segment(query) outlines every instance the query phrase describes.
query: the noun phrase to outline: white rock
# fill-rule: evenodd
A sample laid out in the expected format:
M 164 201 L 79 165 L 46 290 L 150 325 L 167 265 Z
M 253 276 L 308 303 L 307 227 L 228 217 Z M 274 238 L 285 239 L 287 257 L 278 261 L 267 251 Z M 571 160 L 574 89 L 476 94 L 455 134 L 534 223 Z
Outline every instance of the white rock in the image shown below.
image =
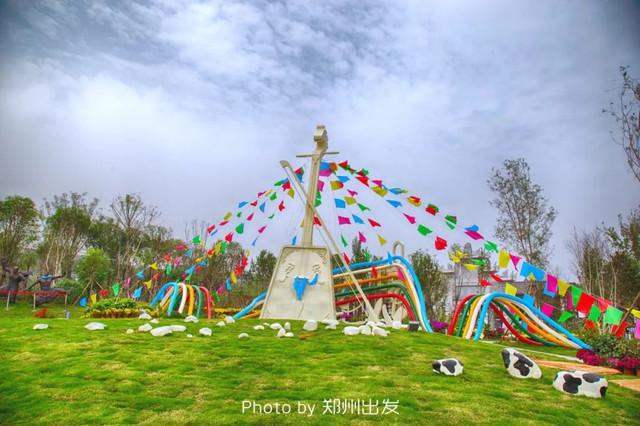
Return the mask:
M 326 326 L 325 329 L 330 329 L 335 330 L 337 325 L 339 324 L 339 322 L 338 320 L 330 319 L 326 319 L 328 320 L 323 320 L 322 323 L 327 325 Z
M 198 318 L 196 316 L 190 315 L 184 319 L 184 322 L 190 323 L 188 322 L 196 323 L 198 322 Z
M 280 324 L 276 322 L 276 323 L 271 324 L 270 327 L 271 329 L 276 330 L 282 329 L 282 328 L 281 324 Z
M 172 329 L 171 326 L 161 326 L 163 327 L 158 327 L 151 330 L 150 332 L 152 336 L 159 337 L 164 336 L 172 333 Z
M 328 329 L 332 330 L 336 330 L 336 324 L 330 324 L 332 325 L 327 325 L 326 324 L 325 329 L 330 330 Z
M 373 335 L 384 337 L 387 337 L 389 333 L 388 331 L 382 328 L 378 327 L 374 327 L 372 331 Z
M 393 321 L 391 325 L 392 328 L 397 330 L 402 328 L 402 325 L 401 321 Z
M 97 330 L 102 330 L 106 328 L 107 327 L 105 324 L 97 322 L 92 322 L 85 325 L 85 329 L 92 331 Z
M 36 324 L 33 326 L 33 330 L 44 330 L 49 328 L 48 324 Z
M 257 325 L 253 327 L 255 331 L 256 330 L 264 330 L 264 326 L 260 325 Z
M 135 331 L 132 329 L 127 329 L 126 334 L 133 334 Z
M 235 320 L 230 316 L 226 316 L 224 320 L 227 324 L 230 324 L 235 323 Z
M 144 312 L 143 312 L 139 315 L 138 319 L 145 320 L 150 320 L 153 318 L 148 313 Z
M 318 326 L 318 323 L 314 320 L 308 320 L 304 323 L 303 328 L 306 331 L 313 331 L 317 330 Z
M 352 326 L 348 326 L 343 329 L 343 333 L 348 336 L 352 336 L 357 335 L 360 333 L 360 329 L 358 327 Z
M 380 328 L 386 328 L 387 326 L 387 324 L 381 321 L 377 322 L 376 321 L 375 326 L 376 326 Z
M 182 332 L 186 331 L 186 327 L 182 325 L 171 325 L 169 326 L 173 332 Z
M 294 337 L 294 334 L 291 332 L 286 332 L 284 336 L 284 337 L 288 337 L 289 338 Z
M 291 329 L 291 324 L 288 322 L 287 321 L 284 325 L 284 329 L 288 331 L 292 330 Z
M 285 336 L 287 332 L 286 331 L 284 328 L 280 328 L 279 330 L 278 328 L 278 332 L 276 336 L 276 337 L 280 338 Z
M 194 336 L 190 334 L 187 334 L 186 336 L 187 338 L 191 338 Z
M 216 325 L 219 327 L 223 327 L 227 324 L 223 321 L 219 321 Z
M 154 327 L 149 324 L 148 323 L 138 327 L 138 331 L 145 332 L 151 331 L 153 328 Z
M 266 327 L 269 327 L 270 325 L 270 324 L 266 322 L 262 324 Z
M 363 325 L 359 327 L 359 330 L 360 334 L 365 335 L 372 335 L 372 331 L 370 327 L 367 325 Z
M 372 321 L 368 321 L 364 324 L 367 326 L 371 328 L 373 328 L 376 324 L 376 323 Z
M 207 327 L 204 327 L 199 330 L 199 334 L 203 336 L 210 336 L 212 335 L 212 331 L 211 329 Z
M 246 333 L 240 333 L 238 336 L 239 339 L 247 338 L 250 336 Z
M 160 321 L 156 318 L 152 319 L 150 322 L 153 324 L 158 324 L 159 322 Z

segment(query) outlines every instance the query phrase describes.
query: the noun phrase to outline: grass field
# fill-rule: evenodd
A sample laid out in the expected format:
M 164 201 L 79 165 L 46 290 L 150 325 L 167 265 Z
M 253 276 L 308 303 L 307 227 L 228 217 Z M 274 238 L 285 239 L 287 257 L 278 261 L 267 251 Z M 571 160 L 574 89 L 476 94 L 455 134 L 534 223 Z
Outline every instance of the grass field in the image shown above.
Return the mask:
M 33 318 L 31 308 L 24 303 L 7 311 L 0 309 L 0 424 L 36 423 L 45 424 L 145 423 L 154 424 L 318 424 L 348 423 L 445 424 L 640 424 L 640 394 L 610 384 L 606 399 L 598 400 L 563 395 L 551 387 L 554 371 L 543 368 L 542 380 L 520 380 L 509 377 L 502 365 L 499 346 L 444 336 L 395 331 L 387 338 L 366 336 L 346 337 L 339 331 L 318 331 L 301 341 L 301 323 L 293 323 L 295 338 L 277 339 L 273 330 L 255 331 L 251 327 L 259 320 L 244 320 L 224 328 L 215 327 L 213 320 L 187 325 L 188 332 L 156 338 L 147 333 L 125 334 L 126 328 L 137 328 L 143 321 L 122 319 L 98 320 L 108 325 L 108 330 L 89 332 L 82 327 L 91 320 L 79 318 L 81 311 L 73 310 L 71 321 L 63 319 L 61 306 L 51 309 L 59 318 L 42 320 Z M 367 416 L 323 414 L 323 400 L 336 398 L 347 400 L 399 401 L 398 414 Z M 431 372 L 431 360 L 445 357 L 457 357 L 465 363 L 465 373 L 459 377 L 442 377 Z M 262 403 L 291 403 L 293 413 L 264 415 L 241 412 L 243 399 Z M 298 401 L 316 405 L 314 415 L 308 417 L 296 413 Z M 197 336 L 197 330 L 203 326 L 212 327 L 214 335 L 208 338 Z M 33 332 L 32 326 L 39 322 L 47 322 L 51 329 Z M 180 319 L 161 319 L 161 325 L 184 324 Z M 245 330 L 251 338 L 240 340 L 236 337 Z M 555 353 L 574 355 L 574 351 L 555 349 Z

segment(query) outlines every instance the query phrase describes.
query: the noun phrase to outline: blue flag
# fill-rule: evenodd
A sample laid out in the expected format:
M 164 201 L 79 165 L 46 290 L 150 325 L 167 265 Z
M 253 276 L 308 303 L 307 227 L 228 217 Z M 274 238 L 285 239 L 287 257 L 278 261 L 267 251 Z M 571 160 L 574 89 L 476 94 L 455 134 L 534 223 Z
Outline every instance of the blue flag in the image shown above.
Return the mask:
M 86 307 L 87 305 L 87 299 L 86 297 L 82 297 L 79 302 L 79 306 L 82 307 Z
M 140 298 L 142 291 L 142 287 L 139 287 L 133 292 L 132 297 L 135 300 L 139 298 Z
M 354 222 L 354 223 L 363 224 L 364 224 L 364 222 L 361 218 L 354 214 L 352 214 L 352 215 Z
M 346 204 L 344 200 L 342 199 L 336 198 L 335 200 L 335 204 L 337 208 L 346 208 Z
M 396 200 L 386 200 L 389 204 L 396 208 L 402 206 L 402 203 Z

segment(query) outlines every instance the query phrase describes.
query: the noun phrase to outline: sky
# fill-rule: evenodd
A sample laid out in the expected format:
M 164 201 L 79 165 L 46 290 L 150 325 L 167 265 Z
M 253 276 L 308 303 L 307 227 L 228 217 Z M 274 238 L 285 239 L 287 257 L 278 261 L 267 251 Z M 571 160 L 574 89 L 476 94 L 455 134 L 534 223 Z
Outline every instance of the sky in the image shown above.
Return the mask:
M 183 236 L 185 223 L 195 220 L 215 222 L 227 211 L 284 176 L 278 160 L 299 164 L 294 154 L 310 152 L 316 123 L 327 125 L 330 149 L 340 151 L 335 160 L 349 160 L 355 168 L 364 167 L 391 186 L 400 186 L 458 216 L 466 224 L 477 224 L 486 237 L 492 237 L 496 219 L 486 181 L 492 169 L 508 158 L 525 157 L 549 202 L 560 213 L 553 227 L 551 267 L 569 277 L 574 273 L 566 243 L 574 229 L 588 230 L 603 223 L 613 224 L 640 204 L 640 186 L 627 168 L 622 148 L 613 142 L 617 124 L 601 110 L 614 100 L 621 83 L 619 65 L 630 65 L 631 74 L 640 77 L 640 2 L 381 1 L 109 1 L 0 1 L 0 197 L 16 194 L 32 197 L 40 206 L 44 198 L 67 191 L 84 192 L 101 200 L 104 209 L 115 195 L 134 191 L 162 212 L 159 222 Z M 393 209 L 378 206 L 373 216 L 385 224 L 385 238 L 403 240 L 409 252 L 423 247 L 433 251 L 433 242 L 417 234 Z M 270 236 L 264 247 L 276 250 L 295 233 L 297 216 Z

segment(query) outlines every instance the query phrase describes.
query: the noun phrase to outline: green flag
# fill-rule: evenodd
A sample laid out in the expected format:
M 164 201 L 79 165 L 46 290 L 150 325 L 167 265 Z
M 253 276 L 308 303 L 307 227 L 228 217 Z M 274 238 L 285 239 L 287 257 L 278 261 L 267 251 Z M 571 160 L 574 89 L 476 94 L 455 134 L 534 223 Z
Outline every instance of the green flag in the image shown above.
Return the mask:
M 238 234 L 242 234 L 244 231 L 244 223 L 240 223 L 235 229 L 235 230 Z
M 486 265 L 486 261 L 483 259 L 471 259 L 471 263 L 480 266 L 484 266 Z
M 433 231 L 429 228 L 421 224 L 419 224 L 417 229 L 419 233 L 425 236 L 432 232 Z
M 346 240 L 342 234 L 341 236 L 341 241 L 344 247 L 346 248 L 348 245 L 347 241 Z
M 358 206 L 362 212 L 369 210 L 371 209 L 365 205 L 364 205 L 360 203 L 358 203 Z
M 118 296 L 120 291 L 120 283 L 117 283 L 112 286 L 112 289 L 114 296 Z
M 269 197 L 271 201 L 274 201 L 277 197 L 277 193 L 275 192 L 274 191 L 270 197 Z
M 578 306 L 578 302 L 582 293 L 582 289 L 578 287 L 574 286 L 571 286 L 571 291 L 572 301 L 574 309 Z
M 165 273 L 166 275 L 170 275 L 172 272 L 172 267 L 169 263 L 165 268 Z
M 559 324 L 560 323 L 563 323 L 574 316 L 572 312 L 563 311 L 558 319 Z
M 616 325 L 616 326 L 620 324 L 621 318 L 622 320 L 623 311 L 620 310 L 612 306 L 608 306 L 608 307 L 605 313 L 604 319 L 604 323 L 607 324 Z
M 591 308 L 591 309 L 587 318 L 593 322 L 597 322 L 599 319 L 601 312 L 596 303 L 594 303 Z
M 447 215 L 445 217 L 445 222 L 447 226 L 451 229 L 453 229 L 456 227 L 457 221 L 457 216 Z
M 220 245 L 220 253 L 223 254 L 226 252 L 227 247 L 227 243 L 226 241 L 222 241 Z
M 272 219 L 275 215 L 275 213 L 272 213 L 269 217 L 268 215 L 268 219 Z
M 485 241 L 484 246 L 487 251 L 498 253 L 498 248 L 496 244 L 490 241 Z
M 199 235 L 195 236 L 192 240 L 192 243 L 196 245 L 200 244 L 201 243 L 201 239 Z

